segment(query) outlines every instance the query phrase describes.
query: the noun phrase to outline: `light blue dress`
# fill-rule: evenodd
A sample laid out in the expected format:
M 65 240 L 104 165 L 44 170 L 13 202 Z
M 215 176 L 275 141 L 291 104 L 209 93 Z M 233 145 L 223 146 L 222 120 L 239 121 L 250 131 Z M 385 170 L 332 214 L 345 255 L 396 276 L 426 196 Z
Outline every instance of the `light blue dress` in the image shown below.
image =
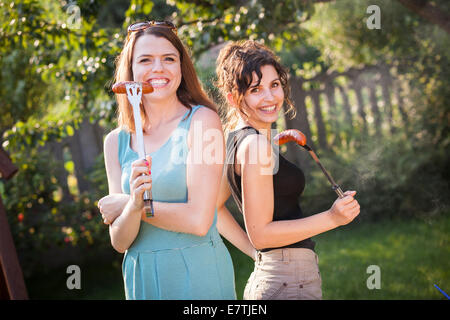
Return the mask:
M 173 232 L 158 228 L 142 221 L 137 238 L 125 253 L 122 268 L 126 299 L 150 299 L 154 300 L 163 299 L 177 300 L 210 299 L 219 300 L 223 299 L 232 300 L 236 299 L 233 264 L 230 256 L 216 228 L 217 214 L 216 208 L 213 223 L 207 235 L 203 237 L 185 233 Z M 154 202 L 186 203 L 188 194 L 186 183 L 186 159 L 188 150 L 187 141 L 188 132 L 193 114 L 202 106 L 194 106 L 188 118 L 189 109 L 166 143 L 154 152 L 150 153 L 152 160 L 152 193 Z M 119 160 L 122 171 L 122 192 L 130 194 L 129 178 L 131 171 L 131 163 L 138 159 L 138 154 L 130 148 L 130 134 L 123 130 L 119 134 Z M 209 183 L 200 180 L 196 183 Z M 186 215 L 193 213 L 185 211 Z

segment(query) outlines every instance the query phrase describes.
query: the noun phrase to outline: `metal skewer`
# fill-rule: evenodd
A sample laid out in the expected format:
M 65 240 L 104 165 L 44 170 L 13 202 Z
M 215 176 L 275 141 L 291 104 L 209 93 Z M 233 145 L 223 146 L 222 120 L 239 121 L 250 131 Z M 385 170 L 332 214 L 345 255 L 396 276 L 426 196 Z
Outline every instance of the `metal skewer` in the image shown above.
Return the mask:
M 133 108 L 134 121 L 135 125 L 135 131 L 137 140 L 138 152 L 139 158 L 145 159 L 145 147 L 143 137 L 142 121 L 140 111 L 140 106 L 142 95 L 142 84 L 137 82 L 125 83 L 126 87 L 127 97 Z M 145 190 L 143 197 L 144 205 L 144 210 L 147 217 L 154 217 L 153 199 L 151 190 Z
M 313 150 L 306 144 L 303 147 L 308 151 L 314 160 L 319 166 L 331 184 L 332 185 L 332 189 L 336 192 L 340 199 L 344 197 L 344 193 L 340 187 L 334 180 L 332 177 L 323 166 L 319 160 L 317 156 Z
M 332 186 L 332 188 L 337 194 L 339 198 L 344 198 L 344 193 L 340 187 L 326 170 L 321 163 L 314 151 L 306 143 L 306 136 L 300 131 L 296 129 L 289 129 L 277 134 L 274 138 L 274 142 L 279 145 L 292 141 L 297 143 L 300 146 L 307 150 L 310 154 L 314 160 L 319 166 Z

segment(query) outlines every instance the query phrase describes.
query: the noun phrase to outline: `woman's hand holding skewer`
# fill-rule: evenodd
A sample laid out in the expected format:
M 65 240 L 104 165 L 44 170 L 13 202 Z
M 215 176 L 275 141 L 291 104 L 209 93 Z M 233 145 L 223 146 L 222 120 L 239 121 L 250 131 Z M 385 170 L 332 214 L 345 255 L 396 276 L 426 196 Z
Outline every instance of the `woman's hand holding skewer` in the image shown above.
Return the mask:
M 345 225 L 351 222 L 360 212 L 360 206 L 357 200 L 352 197 L 356 194 L 356 191 L 346 191 L 343 198 L 339 198 L 334 202 L 332 206 L 329 210 L 330 216 L 334 223 L 339 226 Z
M 151 157 L 147 155 L 146 159 L 140 159 L 133 162 L 131 166 L 130 185 L 130 204 L 132 208 L 141 212 L 144 206 L 143 195 L 146 190 L 150 191 L 152 187 L 151 168 Z

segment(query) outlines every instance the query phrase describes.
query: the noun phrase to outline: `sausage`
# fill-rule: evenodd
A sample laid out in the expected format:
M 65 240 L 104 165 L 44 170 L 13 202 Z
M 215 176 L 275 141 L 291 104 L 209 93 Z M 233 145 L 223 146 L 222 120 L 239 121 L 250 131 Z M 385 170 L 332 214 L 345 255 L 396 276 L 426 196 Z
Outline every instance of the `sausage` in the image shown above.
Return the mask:
M 278 134 L 274 137 L 274 142 L 279 145 L 282 145 L 288 142 L 293 141 L 297 143 L 297 144 L 301 146 L 305 146 L 307 141 L 306 136 L 300 131 L 296 129 L 289 129 L 284 131 L 283 131 Z
M 124 82 L 119 82 L 114 84 L 112 87 L 112 91 L 117 94 L 126 94 L 126 84 L 136 83 L 140 83 L 139 82 L 129 81 L 122 81 Z M 146 82 L 141 82 L 142 88 L 144 94 L 148 93 L 152 93 L 154 89 L 153 88 L 151 84 Z

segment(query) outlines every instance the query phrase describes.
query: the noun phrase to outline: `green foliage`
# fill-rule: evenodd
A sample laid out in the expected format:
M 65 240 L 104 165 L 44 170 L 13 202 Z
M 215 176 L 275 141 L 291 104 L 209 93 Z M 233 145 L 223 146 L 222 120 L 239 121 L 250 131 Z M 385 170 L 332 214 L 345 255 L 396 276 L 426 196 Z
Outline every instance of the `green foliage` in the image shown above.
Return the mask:
M 280 2 L 274 0 L 252 1 L 187 1 L 167 2 L 176 6 L 179 11 L 172 14 L 173 19 L 179 27 L 179 33 L 184 37 L 186 42 L 196 56 L 214 45 L 228 41 L 248 38 L 262 41 L 280 50 L 286 43 L 299 42 L 303 37 L 301 23 L 308 19 L 314 10 L 312 3 L 298 0 L 292 0 Z
M 311 36 L 305 45 L 318 49 L 320 53 L 317 62 L 299 72 L 302 77 L 309 78 L 327 69 L 341 71 L 357 65 L 384 63 L 390 67 L 391 74 L 403 85 L 407 84 L 403 96 L 405 100 L 408 119 L 406 124 L 394 119 L 395 131 L 382 130 L 381 136 L 363 134 L 357 122 L 349 129 L 343 118 L 339 125 L 351 134 L 349 142 L 341 147 L 333 147 L 331 152 L 319 152 L 322 162 L 345 189 L 358 191 L 357 198 L 362 207 L 361 220 L 375 220 L 397 216 L 429 215 L 449 205 L 450 192 L 448 183 L 449 151 L 450 138 L 449 129 L 450 110 L 446 101 L 450 99 L 448 80 L 450 76 L 450 58 L 447 48 L 450 44 L 450 36 L 439 28 L 403 7 L 398 1 L 338 1 L 328 4 L 317 5 L 315 15 L 305 23 L 305 28 Z M 318 203 L 332 203 L 334 198 L 327 181 L 315 166 L 305 193 L 305 206 L 310 214 L 328 209 L 327 205 Z M 366 25 L 366 7 L 375 4 L 381 8 L 381 29 L 368 29 Z M 439 1 L 437 6 L 444 11 L 449 4 Z M 394 116 L 398 116 L 398 101 L 393 105 Z M 380 106 L 384 123 L 387 109 Z M 335 110 L 343 111 L 339 103 Z M 329 142 L 335 133 L 329 133 Z
M 5 131 L 3 138 L 4 138 L 3 147 L 4 147 L 13 152 L 18 151 L 24 152 L 31 149 L 36 152 L 35 148 L 39 146 L 44 146 L 47 142 L 54 141 L 61 141 L 61 139 L 74 135 L 74 130 L 79 128 L 79 119 L 74 119 L 68 118 L 65 123 L 63 119 L 50 119 L 46 121 L 38 120 L 31 116 L 26 122 L 17 121 L 11 130 Z
M 413 217 L 432 217 L 438 212 L 447 210 L 450 206 L 449 169 L 449 149 L 442 146 L 448 146 L 448 136 L 439 143 L 440 135 L 433 140 L 432 132 L 425 129 L 422 118 L 418 117 L 415 122 L 410 123 L 411 129 L 402 131 L 392 135 L 365 137 L 362 133 L 352 135 L 352 139 L 358 141 L 359 145 L 349 145 L 327 151 L 318 151 L 318 156 L 325 167 L 332 175 L 343 190 L 357 190 L 356 198 L 361 206 L 361 212 L 357 220 L 367 222 L 391 219 L 398 217 L 408 218 Z M 311 169 L 307 174 L 306 189 L 301 201 L 302 207 L 308 215 L 328 210 L 337 197 L 320 169 L 313 163 Z
M 43 268 L 41 258 L 44 253 L 52 252 L 66 248 L 69 250 L 76 246 L 82 248 L 90 248 L 94 254 L 99 250 L 109 246 L 108 232 L 100 219 L 96 203 L 99 198 L 99 193 L 95 192 L 75 196 L 72 201 L 61 201 L 61 188 L 58 184 L 57 178 L 59 174 L 57 164 L 45 150 L 30 149 L 13 153 L 12 159 L 20 171 L 9 181 L 4 184 L 2 196 L 8 214 L 8 218 L 25 275 L 29 276 L 34 272 Z M 99 192 L 105 191 L 100 188 Z
M 143 1 L 98 1 L 84 0 L 73 2 L 49 0 L 0 1 L 0 95 L 2 99 L 0 125 L 2 144 L 20 170 L 12 180 L 0 183 L 0 190 L 6 206 L 9 220 L 27 275 L 38 267 L 41 255 L 50 250 L 87 249 L 94 254 L 111 250 L 107 229 L 98 217 L 96 201 L 108 192 L 102 155 L 85 175 L 95 188 L 88 194 L 78 194 L 73 183 L 72 199 L 64 199 L 57 178 L 61 167 L 65 167 L 70 179 L 74 180 L 74 164 L 65 159 L 63 164 L 54 162 L 53 157 L 44 150 L 47 143 L 60 141 L 75 134 L 83 120 L 87 118 L 108 130 L 115 128 L 115 103 L 109 88 L 113 79 L 114 62 L 122 47 L 128 25 L 139 20 L 173 20 L 196 60 L 211 47 L 229 40 L 248 38 L 263 41 L 276 50 L 294 75 L 309 78 L 323 72 L 335 70 L 342 71 L 352 66 L 383 62 L 389 65 L 394 76 L 407 85 L 409 126 L 404 128 L 399 127 L 396 134 L 385 133 L 380 140 L 360 134 L 359 123 L 353 128 L 341 118 L 341 129 L 345 126 L 347 143 L 344 148 L 318 153 L 323 163 L 344 188 L 358 190 L 357 198 L 363 206 L 360 220 L 376 220 L 392 216 L 430 215 L 448 206 L 449 156 L 448 109 L 450 72 L 449 37 L 443 31 L 409 11 L 397 2 L 343 0 L 325 4 L 299 0 L 225 1 Z M 310 214 L 328 209 L 335 197 L 322 173 L 316 168 L 309 172 L 302 208 Z M 366 26 L 368 4 L 378 4 L 382 11 L 382 30 L 369 30 Z M 209 93 L 215 97 L 214 66 L 206 66 L 199 74 Z M 448 4 L 438 0 L 439 7 L 448 9 Z M 325 114 L 325 121 L 332 116 Z
M 364 146 L 347 161 L 341 158 L 336 160 L 332 155 L 327 163 L 330 171 L 339 174 L 341 185 L 346 189 L 359 191 L 356 197 L 361 205 L 361 213 L 359 219 L 363 221 L 372 221 L 386 219 L 391 219 L 396 217 L 431 216 L 437 212 L 447 208 L 450 204 L 448 196 L 450 192 L 447 180 L 443 174 L 448 163 L 448 154 L 430 145 L 421 144 L 415 139 L 405 140 L 394 136 L 388 139 L 367 141 Z

